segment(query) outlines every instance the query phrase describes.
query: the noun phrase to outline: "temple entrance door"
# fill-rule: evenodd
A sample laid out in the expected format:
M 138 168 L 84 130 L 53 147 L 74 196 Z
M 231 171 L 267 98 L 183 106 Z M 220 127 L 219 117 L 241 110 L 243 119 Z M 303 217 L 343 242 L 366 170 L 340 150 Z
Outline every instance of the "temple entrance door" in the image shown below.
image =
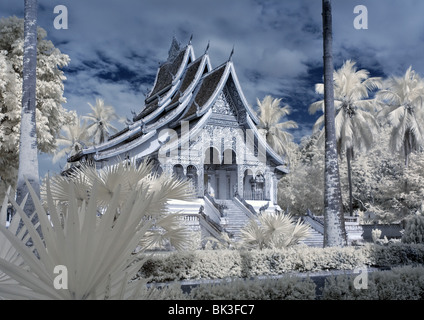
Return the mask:
M 213 197 L 217 197 L 218 191 L 218 187 L 219 180 L 217 181 L 216 171 L 220 164 L 220 155 L 217 149 L 213 147 L 210 147 L 205 150 L 203 159 L 204 169 L 204 192 L 207 193 Z

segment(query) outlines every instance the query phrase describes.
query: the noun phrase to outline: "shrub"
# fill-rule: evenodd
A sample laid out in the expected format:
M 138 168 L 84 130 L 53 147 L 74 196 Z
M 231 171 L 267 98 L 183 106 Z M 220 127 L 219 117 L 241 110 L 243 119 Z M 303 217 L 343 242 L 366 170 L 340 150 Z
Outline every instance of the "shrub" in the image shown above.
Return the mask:
M 382 271 L 369 273 L 368 278 L 367 288 L 357 290 L 354 286 L 354 279 L 355 275 L 331 277 L 326 279 L 325 285 L 322 292 L 322 299 L 329 300 L 420 300 L 424 299 L 424 267 L 418 267 L 406 266 L 392 269 L 392 271 Z
M 193 279 L 217 279 L 229 277 L 241 277 L 241 272 L 240 253 L 235 250 L 204 250 L 206 251 L 174 252 L 169 254 L 157 255 L 148 257 L 146 261 L 138 272 L 138 276 L 144 278 L 151 278 L 151 282 L 162 282 L 178 280 Z
M 162 287 L 154 287 L 147 289 L 143 289 L 144 295 L 150 299 L 161 300 L 250 300 L 313 300 L 318 299 L 327 300 L 424 300 L 424 267 L 403 266 L 387 271 L 375 271 L 367 274 L 366 287 L 361 289 L 355 287 L 355 280 L 356 274 L 332 276 L 326 278 L 321 297 L 316 295 L 317 286 L 309 277 L 303 278 L 287 275 L 278 278 L 254 279 L 249 280 L 230 278 L 217 283 L 204 283 L 193 288 L 189 294 L 183 293 L 179 285 L 175 283 Z
M 423 243 L 424 241 L 424 216 L 421 214 L 417 214 L 408 218 L 406 222 L 406 225 L 404 233 L 402 237 L 402 242 L 405 243 Z
M 201 300 L 311 300 L 315 299 L 315 294 L 316 286 L 314 282 L 308 278 L 304 279 L 300 279 L 292 276 L 285 276 L 277 279 L 258 279 L 252 280 L 234 279 L 218 284 L 202 284 L 192 290 L 190 295 L 192 299 Z
M 351 270 L 361 266 L 392 267 L 413 264 L 424 264 L 424 245 L 412 244 L 393 243 L 385 245 L 375 245 L 371 244 L 360 247 L 349 247 L 339 248 L 335 247 L 323 248 L 315 248 L 302 245 L 281 249 L 247 250 L 201 250 L 189 252 L 177 252 L 149 257 L 140 270 L 139 276 L 145 278 L 152 277 L 151 281 L 159 282 L 189 279 L 221 279 L 231 277 L 247 278 L 265 275 L 279 275 L 291 272 L 311 272 L 325 270 Z
M 382 232 L 380 229 L 373 229 L 371 232 L 373 243 L 378 243 L 376 242 L 380 239 Z
M 371 266 L 382 267 L 388 267 L 405 265 L 414 264 L 424 264 L 424 246 L 421 244 L 414 244 L 392 243 L 393 244 L 369 246 L 366 250 L 369 258 L 367 265 Z
M 147 287 L 143 287 L 140 293 L 140 296 L 147 300 L 186 300 L 190 299 L 190 295 L 182 291 L 181 286 L 177 283 L 173 283 L 163 286 L 152 286 L 148 288 Z

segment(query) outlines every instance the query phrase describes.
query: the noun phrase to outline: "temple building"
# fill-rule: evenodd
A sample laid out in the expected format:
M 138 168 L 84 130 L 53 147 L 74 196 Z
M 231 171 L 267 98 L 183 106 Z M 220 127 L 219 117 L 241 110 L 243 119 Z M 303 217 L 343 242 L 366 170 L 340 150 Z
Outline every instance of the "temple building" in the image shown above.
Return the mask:
M 184 48 L 174 38 L 168 53 L 168 59 L 158 67 L 153 87 L 144 100 L 144 106 L 139 113 L 134 115 L 131 123 L 104 143 L 87 148 L 68 158 L 69 162 L 93 161 L 98 169 L 126 159 L 141 161 L 147 157 L 156 163 L 156 169 L 160 172 L 172 173 L 192 180 L 197 195 L 191 202 L 173 201 L 169 204 L 170 211 L 180 212 L 182 221 L 201 234 L 201 237 L 218 236 L 223 230 L 237 238 L 243 225 L 262 210 L 280 210 L 277 204 L 277 182 L 287 171 L 285 160 L 272 149 L 256 126 L 259 122 L 258 117 L 246 100 L 236 73 L 231 54 L 228 60 L 216 67 L 212 67 L 207 48 L 202 56 L 196 58 L 190 41 Z

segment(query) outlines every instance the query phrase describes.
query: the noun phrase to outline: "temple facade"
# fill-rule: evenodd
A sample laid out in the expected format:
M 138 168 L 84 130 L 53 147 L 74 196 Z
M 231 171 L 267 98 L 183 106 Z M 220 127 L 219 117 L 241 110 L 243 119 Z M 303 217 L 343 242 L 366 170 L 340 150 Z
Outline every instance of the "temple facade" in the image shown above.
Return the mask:
M 191 42 L 183 46 L 173 39 L 167 60 L 159 66 L 153 87 L 146 97 L 142 109 L 123 130 L 112 136 L 104 143 L 87 148 L 72 156 L 67 160 L 72 163 L 91 161 L 99 168 L 110 165 L 126 159 L 141 161 L 147 157 L 153 161 L 158 172 L 166 172 L 190 179 L 196 191 L 196 196 L 190 203 L 170 202 L 170 210 L 181 211 L 182 219 L 200 232 L 203 236 L 214 236 L 225 230 L 236 237 L 240 228 L 253 216 L 261 210 L 279 210 L 277 203 L 277 182 L 287 172 L 285 160 L 268 145 L 264 136 L 257 128 L 259 120 L 255 112 L 247 102 L 238 79 L 231 55 L 229 59 L 217 67 L 212 67 L 207 48 L 202 56 L 196 58 Z

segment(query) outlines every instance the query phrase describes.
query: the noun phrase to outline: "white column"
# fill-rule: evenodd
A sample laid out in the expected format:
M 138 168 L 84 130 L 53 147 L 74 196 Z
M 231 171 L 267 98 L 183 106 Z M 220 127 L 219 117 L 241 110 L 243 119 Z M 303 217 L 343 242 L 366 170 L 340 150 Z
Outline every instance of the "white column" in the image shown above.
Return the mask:
M 204 195 L 204 168 L 202 164 L 201 167 L 200 165 L 197 172 L 198 174 L 198 195 L 199 197 L 203 197 Z
M 242 165 L 238 165 L 237 170 L 237 176 L 238 192 L 239 196 L 243 198 L 244 196 L 244 188 L 243 183 L 244 173 L 244 169 Z

